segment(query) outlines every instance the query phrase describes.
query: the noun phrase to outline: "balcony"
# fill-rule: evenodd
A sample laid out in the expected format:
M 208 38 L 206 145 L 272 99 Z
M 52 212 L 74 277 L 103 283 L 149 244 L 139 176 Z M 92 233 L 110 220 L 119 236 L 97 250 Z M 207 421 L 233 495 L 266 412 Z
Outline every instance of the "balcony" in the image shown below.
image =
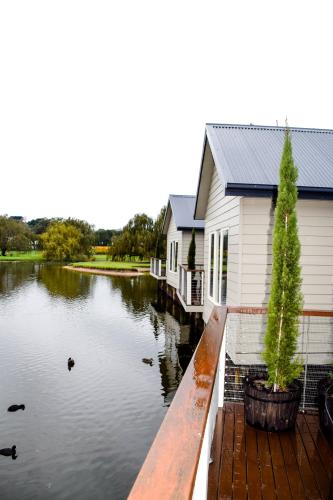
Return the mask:
M 150 275 L 154 277 L 155 279 L 160 280 L 166 280 L 166 260 L 162 259 L 155 258 L 151 258 L 150 261 Z
M 267 319 L 266 309 L 231 307 L 214 309 L 196 350 L 129 496 L 129 500 L 143 500 L 150 498 L 165 500 L 172 498 L 185 500 L 224 499 L 269 499 L 282 500 L 296 498 L 315 498 L 328 500 L 333 498 L 333 451 L 319 425 L 318 418 L 311 400 L 315 385 L 315 379 L 327 373 L 326 352 L 332 357 L 332 343 L 324 344 L 320 350 L 321 339 L 327 335 L 331 337 L 333 325 L 333 311 L 304 311 L 300 319 L 300 332 L 299 351 L 304 355 L 304 392 L 295 430 L 281 433 L 271 433 L 254 429 L 245 422 L 243 402 L 228 398 L 226 388 L 228 384 L 227 356 L 228 344 L 233 336 L 236 322 L 246 336 L 252 328 Z M 242 373 L 237 372 L 236 382 L 241 386 Z M 313 355 L 319 364 L 314 372 Z M 246 371 L 257 367 L 247 365 Z
M 203 312 L 204 296 L 204 273 L 203 266 L 198 266 L 198 268 L 194 270 L 188 270 L 184 265 L 179 265 L 179 281 L 177 291 L 177 295 L 183 307 L 186 312 Z

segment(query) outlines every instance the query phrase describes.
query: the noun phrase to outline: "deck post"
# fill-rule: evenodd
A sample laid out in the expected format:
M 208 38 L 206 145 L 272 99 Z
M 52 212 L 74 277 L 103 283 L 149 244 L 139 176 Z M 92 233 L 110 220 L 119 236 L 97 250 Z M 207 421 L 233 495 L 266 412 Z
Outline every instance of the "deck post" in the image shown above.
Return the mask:
M 192 273 L 191 271 L 187 271 L 186 274 L 187 286 L 186 303 L 187 305 L 191 305 L 192 303 L 192 296 L 191 298 L 192 290 L 192 282 L 191 284 Z
M 224 333 L 220 352 L 219 363 L 218 373 L 217 377 L 219 381 L 218 390 L 218 407 L 223 407 L 224 403 L 224 397 L 225 375 L 225 368 L 226 346 L 226 338 L 227 333 L 226 331 L 228 318 L 224 327 Z

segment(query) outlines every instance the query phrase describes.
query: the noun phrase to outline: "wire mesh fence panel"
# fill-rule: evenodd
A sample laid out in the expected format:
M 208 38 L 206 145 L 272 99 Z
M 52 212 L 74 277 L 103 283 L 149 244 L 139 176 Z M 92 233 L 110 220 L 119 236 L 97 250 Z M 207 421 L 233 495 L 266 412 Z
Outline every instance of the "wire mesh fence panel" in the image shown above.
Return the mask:
M 255 314 L 229 313 L 227 322 L 226 335 L 226 360 L 225 383 L 225 401 L 243 401 L 243 383 L 245 376 L 266 371 L 261 355 L 263 348 L 263 342 L 267 319 L 265 314 Z M 319 316 L 309 316 L 300 316 L 299 327 L 299 334 L 297 354 L 301 358 L 304 369 L 299 379 L 303 388 L 302 392 L 301 409 L 315 409 L 317 404 L 317 388 L 318 382 L 332 371 L 333 351 L 333 317 Z
M 204 274 L 203 271 L 197 270 L 191 272 L 191 304 L 194 305 L 202 305 L 202 296 L 203 278 Z

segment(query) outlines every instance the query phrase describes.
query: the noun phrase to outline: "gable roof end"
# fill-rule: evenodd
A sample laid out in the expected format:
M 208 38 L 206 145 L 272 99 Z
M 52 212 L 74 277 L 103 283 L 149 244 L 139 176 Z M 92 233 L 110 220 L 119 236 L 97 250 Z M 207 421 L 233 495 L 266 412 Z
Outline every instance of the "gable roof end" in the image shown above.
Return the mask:
M 258 126 L 252 125 L 207 124 L 205 135 L 218 173 L 226 195 L 249 196 L 271 196 L 277 190 L 280 163 L 284 140 L 285 127 Z M 299 174 L 297 183 L 300 198 L 310 198 L 333 199 L 333 130 L 321 129 L 295 128 L 289 128 L 292 137 L 293 155 Z M 206 155 L 204 151 L 201 166 L 201 172 L 199 180 L 196 216 L 202 216 L 202 212 L 199 208 L 200 204 L 205 204 L 199 196 L 203 196 L 200 184 L 204 181 Z
M 170 195 L 169 198 L 166 214 L 163 226 L 163 234 L 167 234 L 167 233 L 171 218 L 171 215 L 173 215 L 177 229 L 178 230 L 191 230 L 193 227 L 197 230 L 204 230 L 204 220 L 193 220 L 196 196 L 180 195 Z

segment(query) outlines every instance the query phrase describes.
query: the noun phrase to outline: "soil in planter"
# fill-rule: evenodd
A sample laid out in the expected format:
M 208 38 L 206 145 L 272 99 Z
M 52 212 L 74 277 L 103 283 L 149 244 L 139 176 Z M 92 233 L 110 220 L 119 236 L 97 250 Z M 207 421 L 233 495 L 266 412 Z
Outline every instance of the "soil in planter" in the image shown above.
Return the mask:
M 284 392 L 274 392 L 266 386 L 266 375 L 256 375 L 246 377 L 244 384 L 244 393 L 245 415 L 247 423 L 257 428 L 268 431 L 282 431 L 294 428 L 296 421 L 301 395 L 301 385 L 297 380 L 288 386 L 288 390 Z

